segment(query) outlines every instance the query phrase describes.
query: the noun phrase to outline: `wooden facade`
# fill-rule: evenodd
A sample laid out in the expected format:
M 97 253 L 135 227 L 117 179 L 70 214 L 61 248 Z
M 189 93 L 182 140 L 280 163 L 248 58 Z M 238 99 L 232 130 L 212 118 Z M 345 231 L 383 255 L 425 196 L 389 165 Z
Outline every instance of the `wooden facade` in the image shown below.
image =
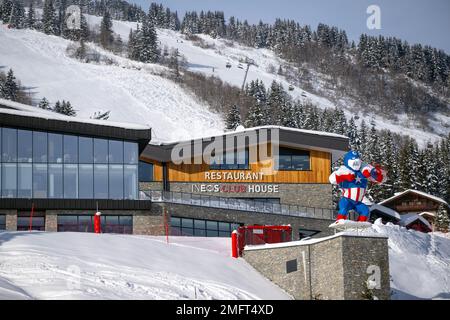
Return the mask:
M 306 171 L 286 170 L 281 170 L 272 174 L 270 169 L 273 164 L 273 158 L 266 162 L 259 161 L 254 163 L 250 163 L 249 169 L 225 170 L 210 170 L 209 164 L 185 164 L 177 165 L 172 163 L 168 163 L 168 182 L 214 182 L 218 183 L 229 182 L 245 182 L 266 183 L 293 183 L 291 184 L 311 183 L 320 184 L 325 183 L 329 183 L 328 179 L 331 172 L 331 154 L 327 152 L 313 150 L 309 150 L 310 154 L 310 170 Z M 237 173 L 246 175 L 249 173 L 256 173 L 264 172 L 258 179 L 238 179 L 227 179 L 226 177 L 219 179 L 208 179 L 206 172 L 220 172 L 222 176 L 228 173 Z M 141 160 L 150 163 L 154 164 L 154 181 L 163 181 L 163 168 L 162 163 L 141 156 Z

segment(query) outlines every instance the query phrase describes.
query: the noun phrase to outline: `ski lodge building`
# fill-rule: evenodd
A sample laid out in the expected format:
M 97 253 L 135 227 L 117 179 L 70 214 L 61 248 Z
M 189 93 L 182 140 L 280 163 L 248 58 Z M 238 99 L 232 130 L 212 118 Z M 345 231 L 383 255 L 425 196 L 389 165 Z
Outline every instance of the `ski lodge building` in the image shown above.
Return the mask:
M 93 232 L 93 215 L 98 210 L 101 214 L 103 232 L 163 235 L 168 229 L 172 235 L 206 236 L 228 236 L 238 225 L 269 224 L 277 225 L 290 224 L 293 230 L 293 239 L 331 234 L 328 227 L 335 215 L 332 205 L 332 188 L 328 180 L 333 163 L 348 150 L 348 137 L 333 134 L 272 126 L 244 129 L 217 136 L 165 144 L 151 143 L 151 128 L 145 126 L 75 118 L 0 99 L 0 229 L 9 230 L 74 231 Z M 223 143 L 223 153 L 217 155 L 212 151 L 214 162 L 205 161 L 204 154 L 211 149 L 211 144 L 220 141 L 244 141 L 244 145 Z M 268 146 L 267 157 L 261 157 L 263 143 Z

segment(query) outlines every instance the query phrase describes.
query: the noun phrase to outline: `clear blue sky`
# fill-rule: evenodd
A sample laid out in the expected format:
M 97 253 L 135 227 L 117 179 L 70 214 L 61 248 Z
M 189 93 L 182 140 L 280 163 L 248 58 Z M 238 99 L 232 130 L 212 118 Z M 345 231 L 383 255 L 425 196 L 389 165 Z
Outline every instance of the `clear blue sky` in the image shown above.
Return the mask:
M 444 50 L 450 54 L 450 0 L 444 0 L 159 0 L 127 0 L 139 4 L 146 10 L 151 2 L 161 3 L 172 10 L 177 10 L 181 18 L 187 10 L 223 10 L 227 18 L 231 16 L 235 16 L 240 19 L 246 19 L 251 23 L 256 23 L 260 20 L 267 22 L 273 22 L 276 17 L 293 19 L 303 24 L 308 24 L 315 28 L 320 21 L 346 30 L 350 40 L 357 40 L 362 32 L 372 35 L 382 34 L 388 36 L 395 36 L 411 43 L 427 44 Z M 381 12 L 381 30 L 369 30 L 366 25 L 368 15 L 366 11 L 367 7 L 372 4 L 380 6 Z

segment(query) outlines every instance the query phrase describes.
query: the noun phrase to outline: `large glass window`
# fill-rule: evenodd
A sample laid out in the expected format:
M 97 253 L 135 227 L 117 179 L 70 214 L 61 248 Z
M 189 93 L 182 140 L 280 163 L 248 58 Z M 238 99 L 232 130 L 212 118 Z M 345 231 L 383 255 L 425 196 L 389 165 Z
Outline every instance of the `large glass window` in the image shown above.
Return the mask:
M 47 164 L 33 164 L 33 197 L 36 198 L 47 198 Z
M 72 135 L 8 128 L 0 128 L 0 197 L 41 198 L 92 199 L 138 199 L 139 193 L 139 168 L 138 164 L 139 152 L 137 143 L 128 141 L 101 139 Z M 150 163 L 142 172 L 146 181 L 153 180 L 153 167 Z
M 0 230 L 5 230 L 6 228 L 6 215 L 0 215 Z
M 49 162 L 52 163 L 62 163 L 63 161 L 63 152 L 62 148 L 63 144 L 63 135 L 59 134 L 49 133 L 48 136 L 48 144 Z
M 124 198 L 127 199 L 137 199 L 138 195 L 138 185 L 137 183 L 138 169 L 137 165 L 124 165 Z
M 2 128 L 2 161 L 5 162 L 16 162 L 17 160 L 17 130 L 15 129 L 6 128 Z
M 45 163 L 48 161 L 47 158 L 47 147 L 48 149 L 47 140 L 47 134 L 46 132 L 42 132 L 34 131 L 33 134 L 33 162 L 38 163 Z
M 124 163 L 127 164 L 137 164 L 139 160 L 138 145 L 137 143 L 129 142 L 124 142 Z
M 108 140 L 104 139 L 94 139 L 94 162 L 97 163 L 107 164 L 108 162 Z
M 192 236 L 205 237 L 230 237 L 232 231 L 237 229 L 241 225 L 238 223 L 233 223 L 210 220 L 195 219 L 175 217 L 171 217 L 170 226 L 170 231 L 172 235 Z
M 110 140 L 109 143 L 109 163 L 114 163 L 118 164 L 119 163 L 123 163 L 123 141 Z
M 109 198 L 114 199 L 123 199 L 123 182 L 124 184 L 123 175 L 123 165 L 110 165 L 109 168 Z
M 78 198 L 78 165 L 76 164 L 65 164 L 64 167 L 64 198 L 69 199 L 74 199 Z
M 226 152 L 221 155 L 218 155 L 213 158 L 213 161 L 209 168 L 212 170 L 244 170 L 249 169 L 249 158 L 248 149 L 239 151 L 235 152 L 231 151 Z
M 79 137 L 79 163 L 84 163 L 88 164 L 89 163 L 93 163 L 93 138 Z
M 18 164 L 18 174 L 17 178 L 18 182 L 18 195 L 17 193 L 18 198 L 32 198 L 32 165 L 30 164 Z
M 68 135 L 64 135 L 63 141 L 64 159 L 64 163 L 77 163 L 78 161 L 78 137 L 76 136 Z
M 278 170 L 286 170 L 303 171 L 310 170 L 310 152 L 305 150 L 299 150 L 284 148 L 279 148 L 278 165 Z
M 2 197 L 5 198 L 13 198 L 17 197 L 17 164 L 13 163 L 3 163 L 2 166 L 2 175 L 1 173 L 2 181 Z
M 32 131 L 24 130 L 18 130 L 18 162 L 24 162 L 31 163 L 33 155 L 32 154 L 33 147 L 32 143 L 33 139 L 33 133 Z
M 154 181 L 153 178 L 153 171 L 154 167 L 152 163 L 148 163 L 141 161 L 139 163 L 139 182 L 150 182 Z
M 108 165 L 94 165 L 94 198 L 99 199 L 107 199 L 108 197 Z
M 48 169 L 48 189 L 49 195 L 48 193 L 49 198 L 63 198 L 63 168 L 62 164 L 49 164 Z
M 82 199 L 92 199 L 93 197 L 94 186 L 93 165 L 91 164 L 80 164 L 79 167 L 79 198 Z
M 94 232 L 92 215 L 87 214 L 85 215 L 58 215 L 57 220 L 58 228 L 58 232 L 70 231 L 87 232 Z M 132 232 L 133 220 L 131 216 L 105 215 L 101 215 L 101 228 L 103 233 L 110 233 L 131 234 Z

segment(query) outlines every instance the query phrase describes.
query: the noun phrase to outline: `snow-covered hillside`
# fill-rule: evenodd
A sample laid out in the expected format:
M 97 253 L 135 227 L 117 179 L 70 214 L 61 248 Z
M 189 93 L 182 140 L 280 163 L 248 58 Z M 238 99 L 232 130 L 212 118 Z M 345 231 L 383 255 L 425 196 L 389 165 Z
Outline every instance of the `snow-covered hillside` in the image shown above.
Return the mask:
M 234 259 L 230 257 L 230 238 L 205 238 L 171 237 L 168 245 L 163 237 L 81 233 L 0 232 L 0 299 L 291 299 L 286 293 L 259 274 L 242 259 Z
M 214 39 L 206 35 L 197 35 L 208 48 L 202 47 L 189 40 L 179 32 L 163 29 L 157 29 L 160 47 L 176 48 L 188 61 L 188 70 L 218 77 L 227 82 L 240 88 L 244 80 L 246 65 L 240 62 L 248 58 L 256 63 L 250 67 L 247 82 L 258 79 L 263 81 L 268 88 L 274 79 L 282 83 L 285 89 L 292 85 L 294 90 L 289 92 L 294 98 L 306 102 L 310 102 L 321 108 L 335 108 L 336 106 L 344 108 L 347 118 L 355 114 L 355 108 L 361 110 L 359 113 L 360 119 L 374 120 L 378 129 L 388 129 L 394 132 L 412 136 L 422 145 L 429 141 L 436 141 L 440 137 L 436 134 L 417 129 L 418 124 L 411 120 L 405 115 L 400 115 L 396 123 L 378 115 L 364 114 L 364 110 L 360 108 L 350 99 L 341 98 L 333 102 L 326 98 L 310 92 L 286 80 L 284 76 L 278 75 L 276 71 L 281 64 L 286 66 L 287 62 L 277 57 L 272 50 L 250 48 L 222 39 Z M 436 133 L 448 135 L 450 124 L 450 118 L 440 114 L 436 114 L 434 119 L 429 119 Z M 136 29 L 138 23 L 125 21 L 113 21 L 114 32 L 120 35 L 123 41 L 127 41 L 131 29 Z M 331 91 L 322 83 L 324 75 L 320 75 L 311 70 L 317 80 L 315 86 L 317 91 Z M 88 24 L 94 28 L 100 25 L 101 17 L 87 15 Z M 231 68 L 226 68 L 227 61 L 231 63 Z M 349 111 L 351 106 L 353 111 Z
M 379 221 L 377 221 L 368 232 L 378 234 L 384 235 L 388 237 L 391 281 L 392 299 L 450 299 L 450 238 L 442 236 L 442 234 L 434 233 L 427 234 L 411 230 L 406 230 L 405 228 L 391 224 L 384 225 Z
M 111 110 L 110 121 L 129 122 L 152 126 L 154 140 L 169 141 L 220 133 L 223 128 L 223 121 L 219 115 L 210 111 L 193 96 L 171 81 L 159 76 L 166 69 L 157 65 L 146 65 L 116 56 L 97 48 L 102 53 L 115 61 L 115 65 L 101 65 L 82 63 L 67 56 L 66 49 L 70 41 L 54 36 L 49 36 L 36 31 L 7 29 L 3 24 L 0 28 L 0 66 L 5 70 L 12 68 L 17 76 L 29 89 L 36 99 L 47 98 L 52 104 L 58 100 L 69 100 L 77 111 L 79 117 L 88 118 L 100 110 L 104 111 Z

